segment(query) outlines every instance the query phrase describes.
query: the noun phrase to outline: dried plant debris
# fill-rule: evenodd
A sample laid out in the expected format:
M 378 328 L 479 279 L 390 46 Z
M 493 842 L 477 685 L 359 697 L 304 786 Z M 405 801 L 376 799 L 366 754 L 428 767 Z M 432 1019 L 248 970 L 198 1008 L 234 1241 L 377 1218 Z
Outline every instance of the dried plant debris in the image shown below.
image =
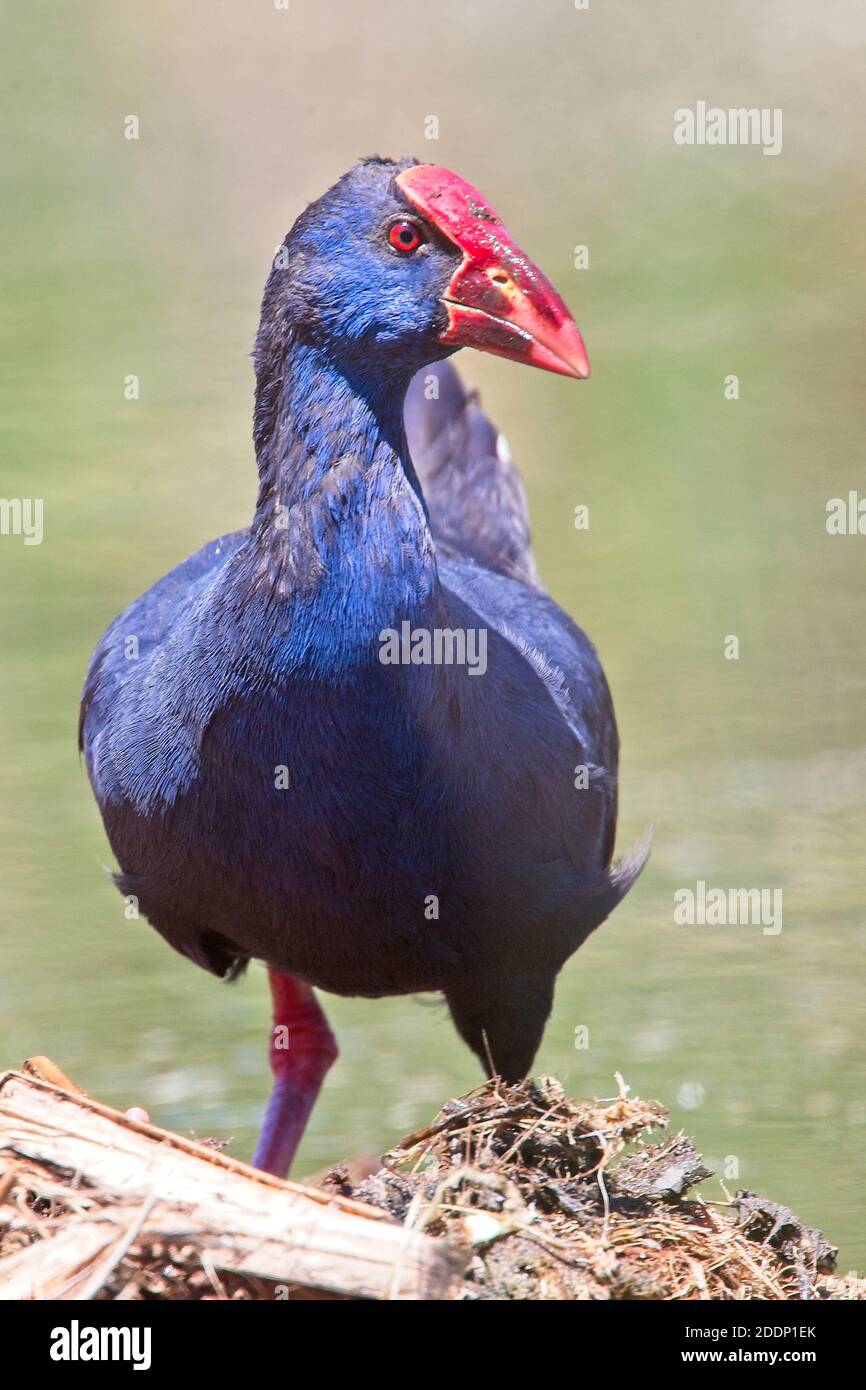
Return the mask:
M 617 1167 L 616 1184 L 618 1195 L 643 1199 L 663 1199 L 672 1200 L 684 1196 L 686 1192 L 712 1176 L 711 1170 L 705 1166 L 701 1155 L 697 1153 L 690 1139 L 680 1133 L 662 1144 L 642 1148 L 625 1156 Z
M 290 1297 L 346 1297 L 376 1299 L 451 1299 L 462 1292 L 467 1251 L 395 1224 L 381 1210 L 303 1184 L 282 1182 L 212 1148 L 111 1109 L 58 1079 L 47 1080 L 41 1069 L 0 1074 L 0 1300 L 177 1299 L 280 1299 Z
M 835 1252 L 819 1233 L 803 1226 L 789 1210 L 742 1192 L 733 1201 L 711 1202 L 687 1194 L 712 1175 L 686 1135 L 649 1139 L 668 1124 L 663 1106 L 631 1096 L 619 1077 L 620 1094 L 608 1100 L 570 1100 L 556 1080 L 545 1076 L 516 1087 L 493 1081 L 460 1099 L 448 1102 L 432 1124 L 407 1137 L 385 1157 L 383 1169 L 355 1185 L 342 1165 L 325 1179 L 333 1190 L 380 1207 L 405 1225 L 466 1246 L 472 1251 L 462 1298 L 489 1299 L 832 1299 L 866 1297 L 866 1280 L 833 1278 Z
M 619 1077 L 619 1094 L 605 1100 L 570 1100 L 555 1079 L 543 1077 L 513 1087 L 495 1080 L 445 1105 L 434 1121 L 390 1150 L 378 1172 L 347 1162 L 332 1169 L 315 1189 L 276 1185 L 234 1160 L 118 1114 L 61 1086 L 8 1073 L 0 1092 L 0 1297 L 206 1300 L 376 1298 L 493 1300 L 866 1299 L 866 1281 L 834 1276 L 835 1251 L 819 1232 L 803 1225 L 789 1209 L 744 1191 L 718 1202 L 694 1193 L 710 1172 L 685 1134 L 666 1135 L 667 1113 L 660 1104 L 631 1096 Z

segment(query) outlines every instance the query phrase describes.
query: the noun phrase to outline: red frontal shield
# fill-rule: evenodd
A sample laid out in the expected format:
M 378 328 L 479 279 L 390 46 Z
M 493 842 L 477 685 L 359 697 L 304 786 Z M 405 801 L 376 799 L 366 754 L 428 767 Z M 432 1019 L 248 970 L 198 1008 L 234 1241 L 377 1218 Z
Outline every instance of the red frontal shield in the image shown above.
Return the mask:
M 413 208 L 464 254 L 444 296 L 450 321 L 440 340 L 454 346 L 469 346 L 572 377 L 588 378 L 590 369 L 581 334 L 569 310 L 549 281 L 509 236 L 502 223 L 477 190 L 456 175 L 435 165 L 414 165 L 396 177 L 396 185 Z

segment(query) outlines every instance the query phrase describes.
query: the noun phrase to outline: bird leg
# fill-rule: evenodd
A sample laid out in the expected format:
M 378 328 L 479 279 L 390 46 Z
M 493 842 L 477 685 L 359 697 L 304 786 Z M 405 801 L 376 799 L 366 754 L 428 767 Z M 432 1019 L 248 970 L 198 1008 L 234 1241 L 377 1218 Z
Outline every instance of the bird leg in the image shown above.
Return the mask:
M 273 1004 L 273 1021 L 269 1052 L 271 1066 L 275 1079 L 253 1159 L 254 1166 L 280 1177 L 286 1176 L 326 1074 L 338 1054 L 337 1044 L 312 988 L 297 978 L 270 968 L 268 972 Z

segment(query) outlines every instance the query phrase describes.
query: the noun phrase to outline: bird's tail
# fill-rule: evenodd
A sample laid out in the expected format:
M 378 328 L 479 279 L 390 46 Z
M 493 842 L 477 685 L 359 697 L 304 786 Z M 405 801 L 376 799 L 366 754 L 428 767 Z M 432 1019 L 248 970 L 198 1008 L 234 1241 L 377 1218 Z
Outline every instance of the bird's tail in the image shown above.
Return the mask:
M 405 401 L 405 422 L 411 457 L 427 503 L 433 536 L 442 548 L 472 559 L 489 569 L 536 587 L 539 583 L 531 547 L 528 508 L 522 481 L 510 458 L 507 443 L 481 409 L 477 392 L 465 389 L 456 370 L 444 360 L 427 366 L 414 375 Z
M 572 954 L 600 924 L 605 921 L 630 890 L 643 870 L 650 855 L 655 828 L 651 826 L 642 839 L 625 855 L 608 866 L 596 880 L 588 887 L 579 912 L 575 912 L 571 920 L 578 923 L 577 929 L 572 928 L 568 943 L 566 958 Z
M 609 912 L 625 897 L 643 870 L 649 858 L 654 837 L 654 826 L 651 826 L 645 833 L 642 839 L 625 855 L 611 864 L 608 870 L 608 880 L 612 897 Z

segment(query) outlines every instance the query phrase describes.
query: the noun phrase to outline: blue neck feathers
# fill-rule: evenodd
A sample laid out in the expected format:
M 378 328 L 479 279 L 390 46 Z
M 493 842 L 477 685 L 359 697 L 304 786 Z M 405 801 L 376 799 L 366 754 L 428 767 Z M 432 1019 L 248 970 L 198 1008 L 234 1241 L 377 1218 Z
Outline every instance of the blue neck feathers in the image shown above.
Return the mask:
M 377 659 L 381 629 L 397 627 L 404 618 L 419 620 L 436 605 L 439 591 L 435 552 L 420 488 L 409 456 L 403 423 L 403 403 L 409 376 L 371 377 L 354 364 L 337 366 L 313 346 L 292 341 L 281 363 L 260 358 L 256 399 L 255 437 L 260 483 L 245 565 L 247 592 L 265 600 L 282 667 L 312 666 L 321 675 L 338 675 Z

